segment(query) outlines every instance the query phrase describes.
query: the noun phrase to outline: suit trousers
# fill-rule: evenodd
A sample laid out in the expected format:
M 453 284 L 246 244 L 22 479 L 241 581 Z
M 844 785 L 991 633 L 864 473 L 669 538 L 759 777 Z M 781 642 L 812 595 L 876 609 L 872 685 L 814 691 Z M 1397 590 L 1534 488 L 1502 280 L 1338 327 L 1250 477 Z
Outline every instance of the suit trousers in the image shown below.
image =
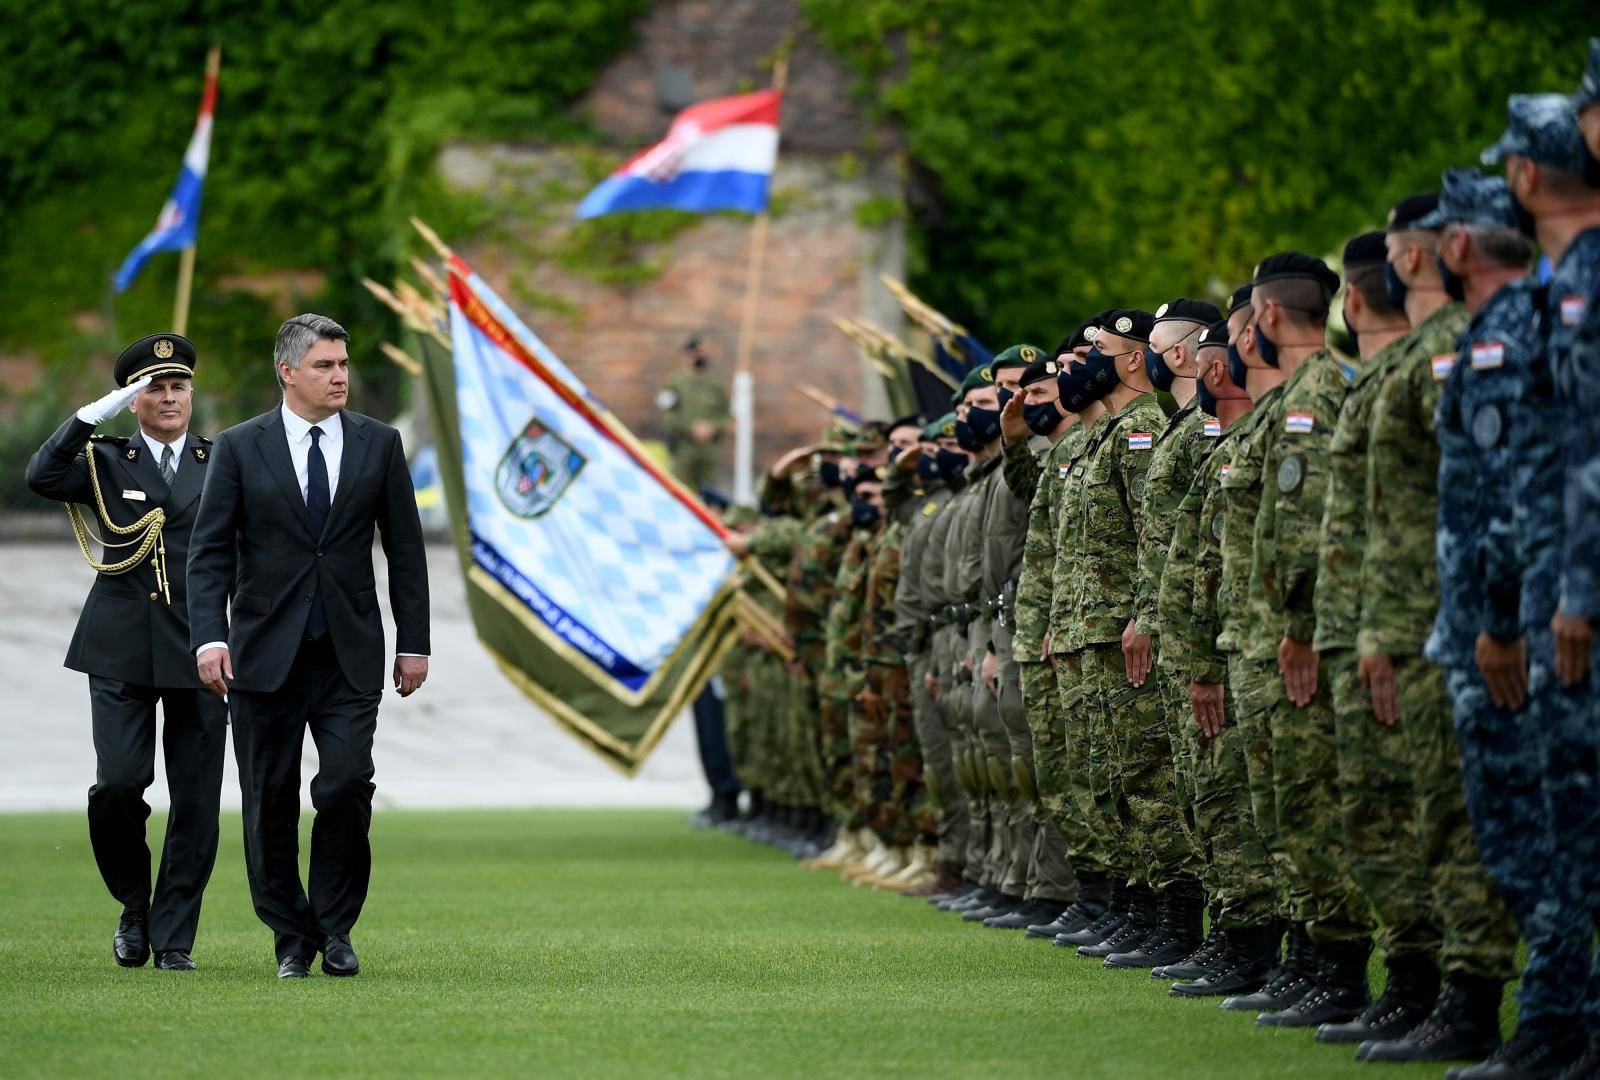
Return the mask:
M 233 690 L 234 738 L 242 788 L 246 862 L 256 915 L 275 933 L 278 960 L 296 954 L 310 960 L 330 934 L 347 934 L 358 919 L 367 893 L 371 866 L 369 838 L 374 770 L 372 751 L 381 691 L 357 691 L 344 676 L 328 635 L 317 641 L 303 641 L 282 687 L 268 694 Z M 308 728 L 318 752 L 319 768 L 309 787 L 314 810 L 308 884 L 303 888 L 299 871 L 299 823 L 302 747 Z
M 204 891 L 214 866 L 219 834 L 218 818 L 227 728 L 225 705 L 210 690 L 148 687 L 97 676 L 89 676 L 93 738 L 96 752 L 96 782 L 88 791 L 88 819 L 91 844 L 99 870 L 111 894 L 127 908 L 148 910 L 151 947 L 157 951 L 192 949 Z M 154 780 L 157 702 L 161 702 L 164 720 L 163 743 L 170 802 L 167 826 L 153 897 L 151 889 L 151 859 L 144 830 L 150 809 L 143 796 Z

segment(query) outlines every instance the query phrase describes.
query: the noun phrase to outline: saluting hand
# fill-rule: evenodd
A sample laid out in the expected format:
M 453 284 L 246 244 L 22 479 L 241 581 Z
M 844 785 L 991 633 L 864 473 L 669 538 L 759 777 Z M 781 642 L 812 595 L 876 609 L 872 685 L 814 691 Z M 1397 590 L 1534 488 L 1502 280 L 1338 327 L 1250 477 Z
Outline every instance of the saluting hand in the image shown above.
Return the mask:
M 916 471 L 919 459 L 922 455 L 920 446 L 912 446 L 901 452 L 895 457 L 894 464 L 900 471 L 909 473 Z
M 232 680 L 234 676 L 231 666 L 230 652 L 227 648 L 214 647 L 204 651 L 197 656 L 197 671 L 201 682 L 219 696 L 226 697 L 228 691 L 227 680 Z
M 1000 420 L 1002 435 L 1008 443 L 1025 441 L 1032 432 L 1027 425 L 1023 409 L 1024 404 L 1022 393 L 1014 393 L 1000 413 Z
M 78 419 L 93 426 L 98 426 L 117 415 L 131 402 L 152 382 L 153 376 L 145 376 L 127 386 L 116 390 L 80 408 L 77 412 Z

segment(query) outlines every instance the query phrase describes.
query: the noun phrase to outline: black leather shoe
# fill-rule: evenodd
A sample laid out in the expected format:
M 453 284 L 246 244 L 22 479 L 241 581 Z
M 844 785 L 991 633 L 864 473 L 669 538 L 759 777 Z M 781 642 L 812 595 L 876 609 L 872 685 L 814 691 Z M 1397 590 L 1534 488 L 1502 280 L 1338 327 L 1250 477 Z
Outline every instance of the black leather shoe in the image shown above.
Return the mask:
M 180 971 L 195 971 L 197 967 L 187 950 L 175 949 L 158 951 L 155 955 L 155 969 L 159 970 Z
M 296 955 L 291 955 L 281 959 L 278 971 L 278 978 L 282 979 L 293 978 L 308 978 L 310 974 L 309 962 L 306 958 Z
M 984 923 L 985 927 L 1000 929 L 1026 929 L 1032 925 L 1048 923 L 1061 915 L 1067 906 L 1059 902 L 1041 899 L 1037 899 L 1026 902 L 1008 914 L 985 919 Z
M 951 900 L 940 903 L 936 905 L 940 910 L 959 912 L 990 904 L 999 896 L 998 892 L 982 885 L 978 885 L 972 890 Z
M 1564 1076 L 1565 1072 L 1582 1058 L 1585 1050 L 1585 1040 L 1575 1032 L 1569 1035 L 1556 1035 L 1519 1031 L 1514 1037 L 1478 1064 L 1451 1069 L 1446 1074 L 1447 1080 L 1546 1080 Z
M 329 976 L 353 976 L 359 973 L 360 967 L 358 959 L 351 945 L 349 934 L 337 934 L 328 936 L 323 947 L 322 971 Z
M 1001 892 L 994 901 L 987 905 L 968 909 L 962 912 L 962 921 L 982 922 L 988 919 L 1008 915 L 1019 909 L 1025 903 L 1020 898 Z
M 125 967 L 141 967 L 150 959 L 147 923 L 146 911 L 125 908 L 119 919 L 113 942 L 115 959 L 118 965 Z
M 1050 940 L 1062 935 L 1076 933 L 1084 929 L 1103 913 L 1094 911 L 1085 906 L 1080 900 L 1076 900 L 1051 921 L 1038 925 L 1030 925 L 1027 929 L 1026 936 L 1030 938 L 1039 938 Z

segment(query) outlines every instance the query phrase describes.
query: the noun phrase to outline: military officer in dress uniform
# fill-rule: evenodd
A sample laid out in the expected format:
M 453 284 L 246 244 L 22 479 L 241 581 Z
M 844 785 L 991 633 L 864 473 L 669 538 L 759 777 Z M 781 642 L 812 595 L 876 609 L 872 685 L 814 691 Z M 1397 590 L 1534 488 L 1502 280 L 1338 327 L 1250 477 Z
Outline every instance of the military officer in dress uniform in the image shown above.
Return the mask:
M 147 336 L 124 349 L 114 366 L 117 390 L 80 409 L 61 426 L 30 460 L 26 481 L 37 495 L 66 503 L 80 547 L 98 573 L 84 605 L 64 666 L 88 675 L 97 770 L 88 794 L 89 833 L 96 861 L 108 888 L 123 907 L 114 938 L 114 959 L 125 968 L 143 966 L 154 949 L 158 970 L 189 970 L 201 899 L 216 858 L 227 705 L 202 688 L 190 650 L 185 568 L 190 536 L 210 457 L 210 441 L 190 433 L 195 347 L 181 335 L 164 333 Z M 161 861 L 152 896 L 144 793 L 154 780 L 157 702 L 162 703 L 170 809 Z M 96 435 L 94 429 L 126 408 L 138 418 L 139 432 L 132 437 Z M 90 543 L 101 545 L 103 561 L 96 561 Z M 87 523 L 78 506 L 89 507 L 94 524 Z

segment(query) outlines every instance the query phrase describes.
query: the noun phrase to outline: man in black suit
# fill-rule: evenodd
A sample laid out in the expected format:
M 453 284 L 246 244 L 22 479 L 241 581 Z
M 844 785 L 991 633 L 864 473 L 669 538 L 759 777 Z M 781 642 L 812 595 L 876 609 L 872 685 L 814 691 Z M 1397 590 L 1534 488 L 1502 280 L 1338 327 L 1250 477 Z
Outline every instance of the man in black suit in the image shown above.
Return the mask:
M 277 334 L 273 359 L 284 403 L 219 435 L 188 555 L 191 634 L 200 680 L 230 700 L 243 798 L 247 865 L 256 914 L 275 932 L 280 978 L 305 977 L 318 949 L 327 975 L 355 975 L 360 967 L 349 938 L 366 896 L 371 866 L 369 839 L 374 770 L 372 752 L 386 653 L 371 554 L 375 526 L 386 554 L 397 642 L 391 681 L 404 698 L 426 679 L 430 646 L 427 572 L 418 511 L 400 436 L 393 428 L 345 408 L 349 389 L 348 334 L 336 321 L 307 313 L 284 322 Z M 310 785 L 314 819 L 308 889 L 301 884 L 298 860 L 300 760 L 307 728 L 318 750 L 319 770 Z
M 202 687 L 190 656 L 185 564 L 191 530 L 210 461 L 210 441 L 190 433 L 195 346 L 176 333 L 144 337 L 123 351 L 115 366 L 116 391 L 76 411 L 30 460 L 26 480 L 35 494 L 67 503 L 84 555 L 99 572 L 83 608 L 64 666 L 88 674 L 97 781 L 88 791 L 89 833 L 97 864 L 110 893 L 124 905 L 112 943 L 118 965 L 142 967 L 154 946 L 158 970 L 189 970 L 204 889 L 213 868 L 218 842 L 218 814 L 226 737 L 226 709 Z M 153 897 L 144 792 L 154 782 L 157 702 L 162 704 L 170 813 Z M 94 429 L 126 408 L 137 416 L 140 432 L 133 437 L 94 435 Z M 103 541 L 103 562 L 95 562 L 90 544 Z M 76 505 L 90 507 L 93 533 Z

